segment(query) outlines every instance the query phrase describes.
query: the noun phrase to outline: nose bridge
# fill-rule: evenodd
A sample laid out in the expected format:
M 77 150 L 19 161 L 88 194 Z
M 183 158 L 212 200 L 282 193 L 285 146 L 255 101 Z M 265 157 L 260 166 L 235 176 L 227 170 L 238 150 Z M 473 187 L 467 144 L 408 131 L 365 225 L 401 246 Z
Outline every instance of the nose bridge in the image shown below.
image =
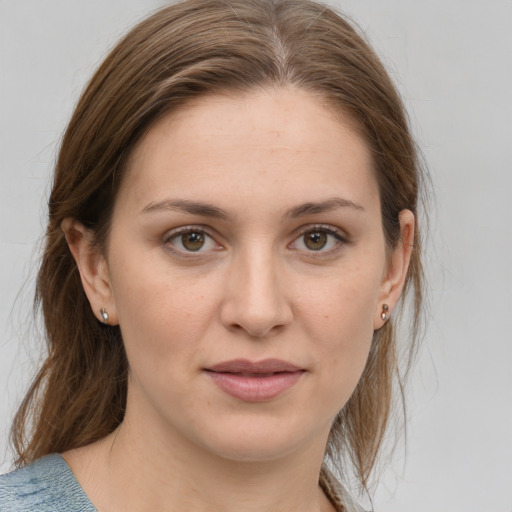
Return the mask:
M 279 258 L 270 243 L 260 240 L 255 240 L 234 256 L 228 278 L 227 291 L 222 313 L 223 321 L 227 327 L 243 329 L 252 336 L 261 337 L 276 331 L 291 321 L 291 309 L 286 298 L 282 273 L 283 269 Z

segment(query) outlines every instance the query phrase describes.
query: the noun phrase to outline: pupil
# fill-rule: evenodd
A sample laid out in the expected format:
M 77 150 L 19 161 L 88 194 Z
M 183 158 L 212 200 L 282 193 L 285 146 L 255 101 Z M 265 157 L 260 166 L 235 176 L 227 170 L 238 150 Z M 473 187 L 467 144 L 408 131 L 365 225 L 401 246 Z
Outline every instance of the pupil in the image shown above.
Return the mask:
M 327 234 L 324 232 L 311 232 L 306 235 L 305 243 L 308 248 L 312 250 L 319 250 L 325 247 L 327 240 Z
M 196 251 L 200 249 L 204 244 L 204 237 L 202 233 L 196 232 L 191 232 L 183 235 L 182 240 L 183 246 L 188 250 L 192 251 Z

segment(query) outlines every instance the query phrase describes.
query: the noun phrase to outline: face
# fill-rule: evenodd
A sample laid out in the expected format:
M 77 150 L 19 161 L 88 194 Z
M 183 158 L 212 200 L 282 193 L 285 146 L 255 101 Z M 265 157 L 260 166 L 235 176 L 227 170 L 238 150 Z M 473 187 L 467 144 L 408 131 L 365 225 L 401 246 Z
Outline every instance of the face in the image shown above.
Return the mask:
M 378 189 L 368 148 L 352 126 L 335 117 L 310 94 L 294 89 L 269 89 L 238 98 L 219 96 L 205 98 L 160 120 L 137 146 L 117 198 L 104 265 L 105 291 L 87 291 L 96 312 L 106 304 L 112 322 L 120 325 L 130 366 L 127 421 L 144 421 L 146 430 L 222 457 L 239 460 L 268 460 L 326 442 L 333 418 L 349 399 L 365 366 L 374 330 L 381 327 L 382 303 L 395 304 L 400 272 L 394 269 L 383 236 Z

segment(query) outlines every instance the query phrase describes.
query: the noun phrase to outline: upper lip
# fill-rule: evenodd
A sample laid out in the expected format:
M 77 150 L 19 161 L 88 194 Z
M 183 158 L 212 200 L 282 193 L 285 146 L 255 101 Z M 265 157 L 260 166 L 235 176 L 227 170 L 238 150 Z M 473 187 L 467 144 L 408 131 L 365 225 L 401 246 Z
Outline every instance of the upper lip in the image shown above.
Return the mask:
M 303 370 L 303 369 L 291 363 L 277 359 L 267 359 L 259 361 L 252 361 L 245 359 L 236 359 L 231 361 L 222 362 L 206 368 L 206 370 L 219 373 L 235 373 L 264 374 L 282 372 L 294 372 Z

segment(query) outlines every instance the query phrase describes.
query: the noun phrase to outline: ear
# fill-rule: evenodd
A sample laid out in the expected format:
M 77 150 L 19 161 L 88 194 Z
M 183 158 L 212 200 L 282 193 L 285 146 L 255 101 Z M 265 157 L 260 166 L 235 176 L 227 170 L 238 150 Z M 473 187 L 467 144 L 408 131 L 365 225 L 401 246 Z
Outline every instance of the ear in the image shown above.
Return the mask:
M 80 274 L 82 285 L 87 296 L 94 314 L 99 321 L 111 325 L 116 325 L 118 322 L 114 299 L 111 286 L 107 263 L 104 257 L 93 242 L 93 234 L 80 223 L 74 219 L 67 218 L 60 224 L 63 231 L 68 245 L 77 265 Z M 106 322 L 102 315 L 102 308 L 108 315 Z
M 397 246 L 392 250 L 380 288 L 378 302 L 374 317 L 374 330 L 379 329 L 384 325 L 399 299 L 404 286 L 412 254 L 415 228 L 415 218 L 413 213 L 409 210 L 402 210 L 399 215 L 400 229 L 401 236 Z M 382 319 L 381 314 L 386 311 L 387 318 Z M 390 310 L 383 311 L 386 304 Z

